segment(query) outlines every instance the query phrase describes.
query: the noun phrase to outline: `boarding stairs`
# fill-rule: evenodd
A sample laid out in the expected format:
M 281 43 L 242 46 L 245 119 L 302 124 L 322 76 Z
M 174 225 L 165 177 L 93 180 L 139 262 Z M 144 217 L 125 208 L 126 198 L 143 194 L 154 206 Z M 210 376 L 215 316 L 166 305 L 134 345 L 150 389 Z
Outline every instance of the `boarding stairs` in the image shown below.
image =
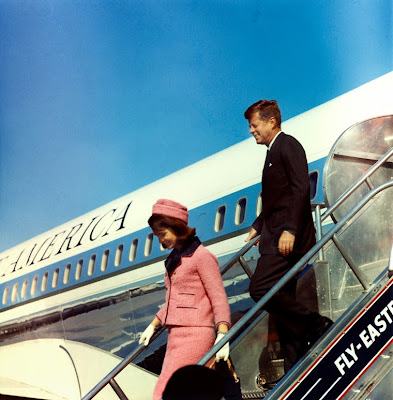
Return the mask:
M 231 359 L 240 378 L 243 398 L 248 399 L 330 400 L 339 399 L 364 400 L 390 400 L 393 381 L 393 212 L 393 147 L 391 138 L 393 131 L 393 115 L 371 119 L 355 125 L 342 134 L 332 148 L 327 160 L 324 172 L 324 195 L 325 201 L 313 204 L 318 242 L 260 301 L 244 312 L 227 335 L 197 363 L 204 366 L 224 344 L 230 342 Z M 298 293 L 309 306 L 332 319 L 334 324 L 284 377 L 283 371 L 283 361 L 280 357 L 279 344 L 272 320 L 263 310 L 266 303 L 290 280 L 298 275 Z M 247 277 L 251 277 L 256 265 L 255 250 L 256 237 L 220 268 L 224 279 L 240 266 Z M 82 399 L 91 400 L 109 383 L 121 400 L 129 399 L 116 382 L 116 376 L 144 350 L 146 346 L 140 345 L 88 393 Z M 267 384 L 280 379 L 279 383 L 271 390 L 267 390 Z M 153 336 L 152 342 L 166 329 L 162 328 Z

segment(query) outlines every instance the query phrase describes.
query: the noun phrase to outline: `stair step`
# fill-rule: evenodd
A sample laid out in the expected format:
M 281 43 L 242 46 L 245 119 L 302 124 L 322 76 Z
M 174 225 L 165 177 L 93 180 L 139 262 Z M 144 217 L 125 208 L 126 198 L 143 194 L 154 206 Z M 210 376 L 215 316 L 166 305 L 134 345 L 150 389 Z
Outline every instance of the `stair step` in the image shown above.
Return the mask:
M 269 392 L 269 390 L 267 390 L 261 389 L 263 390 L 246 391 L 242 391 L 242 398 L 245 399 L 262 399 L 266 397 Z

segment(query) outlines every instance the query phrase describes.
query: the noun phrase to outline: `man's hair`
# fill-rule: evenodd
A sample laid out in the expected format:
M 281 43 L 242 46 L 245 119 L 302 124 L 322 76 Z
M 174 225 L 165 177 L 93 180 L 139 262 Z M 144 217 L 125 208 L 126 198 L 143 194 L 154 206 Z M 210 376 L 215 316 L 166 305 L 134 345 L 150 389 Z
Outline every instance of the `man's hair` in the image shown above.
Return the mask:
M 185 242 L 196 234 L 196 229 L 190 227 L 184 222 L 176 218 L 166 216 L 158 214 L 153 214 L 148 221 L 149 226 L 152 228 L 153 232 L 155 232 L 161 229 L 170 229 L 174 232 L 177 237 L 177 244 L 183 245 Z
M 267 122 L 271 116 L 276 119 L 277 128 L 281 128 L 281 115 L 280 110 L 278 104 L 276 100 L 260 100 L 253 104 L 245 111 L 244 115 L 247 120 L 250 120 L 255 113 L 258 113 L 261 120 Z

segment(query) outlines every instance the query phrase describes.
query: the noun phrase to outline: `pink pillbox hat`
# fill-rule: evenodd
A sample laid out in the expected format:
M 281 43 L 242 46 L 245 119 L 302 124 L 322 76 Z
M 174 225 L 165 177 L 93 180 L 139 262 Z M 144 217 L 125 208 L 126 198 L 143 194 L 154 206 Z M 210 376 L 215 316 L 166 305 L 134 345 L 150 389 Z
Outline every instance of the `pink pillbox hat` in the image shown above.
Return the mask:
M 179 203 L 172 200 L 166 199 L 160 199 L 153 205 L 152 212 L 153 214 L 157 214 L 170 217 L 176 218 L 188 224 L 188 218 L 189 214 L 186 207 Z

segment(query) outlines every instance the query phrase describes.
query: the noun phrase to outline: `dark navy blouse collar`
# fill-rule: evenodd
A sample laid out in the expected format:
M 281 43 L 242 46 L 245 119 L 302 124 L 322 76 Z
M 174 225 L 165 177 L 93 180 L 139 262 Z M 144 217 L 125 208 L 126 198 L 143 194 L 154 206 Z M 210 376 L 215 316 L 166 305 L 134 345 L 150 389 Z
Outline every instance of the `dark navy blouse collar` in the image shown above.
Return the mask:
M 186 241 L 180 250 L 176 249 L 173 249 L 169 256 L 165 261 L 165 266 L 167 271 L 169 275 L 173 272 L 180 263 L 182 257 L 192 255 L 201 243 L 197 236 L 193 236 L 193 237 Z

